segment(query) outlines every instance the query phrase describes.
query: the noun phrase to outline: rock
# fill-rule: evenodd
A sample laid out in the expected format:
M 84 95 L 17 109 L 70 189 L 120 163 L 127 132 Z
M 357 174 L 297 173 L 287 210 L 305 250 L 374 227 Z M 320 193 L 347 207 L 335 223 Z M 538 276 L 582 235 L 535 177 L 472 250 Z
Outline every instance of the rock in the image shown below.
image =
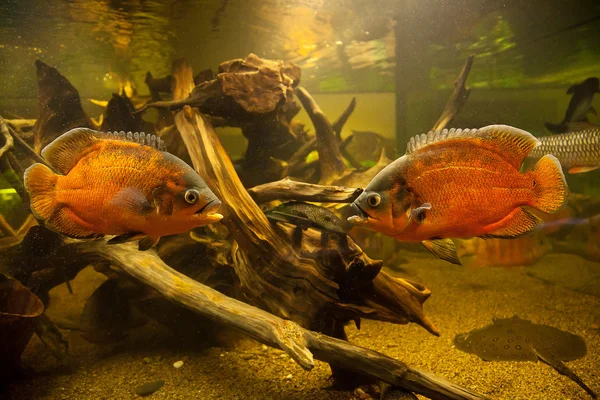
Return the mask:
M 148 396 L 154 393 L 160 389 L 164 385 L 165 381 L 163 380 L 158 380 L 158 381 L 147 383 L 137 387 L 135 391 L 136 394 L 143 397 Z
M 173 367 L 177 369 L 181 368 L 184 364 L 184 362 L 180 360 L 180 361 L 175 362 L 173 365 Z

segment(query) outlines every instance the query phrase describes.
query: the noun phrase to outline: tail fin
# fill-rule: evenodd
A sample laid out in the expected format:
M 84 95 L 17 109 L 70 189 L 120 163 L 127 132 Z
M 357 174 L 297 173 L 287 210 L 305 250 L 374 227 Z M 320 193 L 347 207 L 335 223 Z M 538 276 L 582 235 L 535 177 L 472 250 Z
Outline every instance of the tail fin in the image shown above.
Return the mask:
M 36 163 L 27 169 L 24 174 L 24 185 L 30 196 L 31 200 L 30 208 L 37 219 L 46 220 L 53 215 L 56 210 L 58 205 L 55 199 L 54 192 L 54 187 L 57 180 L 57 176 L 49 168 L 42 164 Z
M 533 190 L 534 196 L 531 206 L 543 212 L 551 214 L 561 209 L 565 206 L 568 199 L 569 191 L 560 163 L 553 155 L 544 155 L 537 163 L 531 173 L 534 178 L 535 186 Z
M 568 127 L 566 124 L 562 123 L 556 124 L 550 123 L 546 123 L 544 124 L 546 128 L 546 129 L 552 133 L 565 133 L 568 131 Z

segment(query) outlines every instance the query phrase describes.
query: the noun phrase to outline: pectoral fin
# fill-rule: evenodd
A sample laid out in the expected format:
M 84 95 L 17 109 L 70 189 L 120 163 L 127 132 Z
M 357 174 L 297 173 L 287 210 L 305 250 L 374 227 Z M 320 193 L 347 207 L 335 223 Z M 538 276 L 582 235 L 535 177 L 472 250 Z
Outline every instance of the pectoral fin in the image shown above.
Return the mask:
M 155 246 L 156 246 L 160 239 L 160 237 L 158 237 L 146 236 L 139 241 L 139 248 L 138 246 L 139 251 L 145 251 Z
M 130 212 L 144 215 L 148 215 L 153 210 L 153 206 L 148 201 L 140 189 L 133 187 L 128 187 L 119 191 L 109 202 L 109 203 L 122 208 Z
M 566 376 L 572 380 L 576 383 L 589 394 L 592 398 L 596 399 L 597 397 L 596 393 L 589 388 L 579 377 L 560 360 L 557 358 L 549 351 L 541 349 L 531 346 L 533 351 L 541 361 L 547 364 L 556 370 L 560 374 Z
M 589 112 L 596 116 L 598 115 L 598 114 L 594 107 L 592 105 L 589 110 Z
M 433 239 L 431 240 L 426 240 L 422 241 L 422 243 L 428 251 L 437 257 L 444 260 L 454 264 L 461 265 L 454 242 L 450 239 Z
M 410 218 L 418 223 L 422 223 L 425 219 L 426 213 L 426 211 L 431 209 L 432 207 L 430 203 L 424 203 L 419 207 L 412 209 L 410 213 Z

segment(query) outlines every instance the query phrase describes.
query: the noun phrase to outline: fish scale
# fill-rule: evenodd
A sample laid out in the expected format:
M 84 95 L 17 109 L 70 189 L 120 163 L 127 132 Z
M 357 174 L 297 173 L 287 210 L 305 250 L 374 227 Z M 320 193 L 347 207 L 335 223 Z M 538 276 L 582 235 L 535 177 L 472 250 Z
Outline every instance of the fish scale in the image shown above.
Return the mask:
M 530 159 L 538 159 L 547 154 L 552 154 L 557 158 L 563 167 L 569 169 L 569 173 L 584 172 L 595 169 L 600 168 L 600 128 L 594 128 L 581 131 L 572 132 L 558 135 L 548 136 L 539 138 L 541 144 L 533 149 L 529 156 Z

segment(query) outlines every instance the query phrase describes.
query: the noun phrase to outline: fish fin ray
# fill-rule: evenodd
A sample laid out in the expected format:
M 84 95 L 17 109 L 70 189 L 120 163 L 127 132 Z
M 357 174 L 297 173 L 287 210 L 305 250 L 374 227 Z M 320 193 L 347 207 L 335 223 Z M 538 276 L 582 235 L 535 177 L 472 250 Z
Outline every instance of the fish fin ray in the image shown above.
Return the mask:
M 109 240 L 107 242 L 108 245 L 119 244 L 128 242 L 138 240 L 146 236 L 144 233 L 138 232 L 131 232 L 133 233 L 129 233 L 115 236 Z
M 600 166 L 594 166 L 592 167 L 574 167 L 568 170 L 568 173 L 571 174 L 576 174 L 588 172 L 598 169 Z
M 111 204 L 122 208 L 134 213 L 145 215 L 148 215 L 154 208 L 143 194 L 140 189 L 133 187 L 128 187 L 120 190 L 109 202 Z
M 36 163 L 27 169 L 24 174 L 24 185 L 31 198 L 30 208 L 35 217 L 41 220 L 45 220 L 52 216 L 59 206 L 55 198 L 54 187 L 58 178 L 49 168 L 42 164 Z
M 139 251 L 145 251 L 157 245 L 161 237 L 146 236 L 139 241 L 138 247 Z
M 118 140 L 135 142 L 140 144 L 149 146 L 161 151 L 166 151 L 163 140 L 156 136 L 144 133 L 106 132 L 101 132 L 86 128 L 81 127 L 72 129 L 60 136 L 44 148 L 41 153 L 44 158 L 59 172 L 66 175 L 77 163 L 85 153 L 84 150 L 101 140 Z
M 458 257 L 456 247 L 454 243 L 451 239 L 434 239 L 430 240 L 426 240 L 422 241 L 422 243 L 428 251 L 437 257 L 444 260 L 454 264 L 461 265 L 461 263 Z
M 479 129 L 448 129 L 433 131 L 423 134 L 411 138 L 407 146 L 406 155 L 426 147 L 439 142 L 469 138 L 480 140 L 475 144 L 481 147 L 487 148 L 498 153 L 518 170 L 525 159 L 533 149 L 541 142 L 528 132 L 517 128 L 505 125 L 490 125 Z M 499 146 L 502 151 L 499 153 Z
M 527 210 L 521 208 L 517 208 L 504 218 L 497 222 L 487 228 L 492 228 L 492 232 L 479 237 L 486 239 L 494 238 L 499 239 L 506 239 L 515 238 L 535 231 L 542 228 L 543 224 L 543 220 Z
M 43 223 L 47 228 L 58 233 L 74 238 L 84 239 L 101 237 L 102 235 L 94 231 L 89 224 L 84 221 L 68 208 L 66 207 L 60 207 Z
M 426 211 L 431 210 L 432 207 L 430 203 L 424 203 L 419 207 L 415 208 L 411 210 L 410 215 L 412 219 L 413 217 L 418 224 L 423 223 L 425 219 L 426 214 L 425 216 Z
M 568 201 L 569 191 L 562 168 L 557 158 L 549 154 L 542 157 L 535 165 L 533 171 L 529 172 L 535 177 L 536 185 L 533 189 L 534 197 L 530 205 L 540 211 L 551 214 L 563 208 Z

